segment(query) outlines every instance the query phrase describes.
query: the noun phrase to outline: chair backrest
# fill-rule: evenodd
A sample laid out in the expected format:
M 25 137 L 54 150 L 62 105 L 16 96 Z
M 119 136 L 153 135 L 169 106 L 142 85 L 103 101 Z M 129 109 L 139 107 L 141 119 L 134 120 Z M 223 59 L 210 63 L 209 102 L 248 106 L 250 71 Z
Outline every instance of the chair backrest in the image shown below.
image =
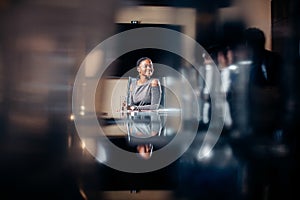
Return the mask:
M 162 90 L 161 95 L 161 100 L 160 105 L 163 109 L 165 107 L 166 103 L 166 94 L 165 90 L 166 84 L 166 77 L 163 77 L 159 78 L 159 79 L 161 86 L 161 92 Z
M 129 105 L 129 101 L 130 91 L 130 86 L 132 82 L 137 81 L 137 79 L 132 77 L 128 77 L 127 90 L 127 99 L 126 97 L 127 101 L 127 105 Z

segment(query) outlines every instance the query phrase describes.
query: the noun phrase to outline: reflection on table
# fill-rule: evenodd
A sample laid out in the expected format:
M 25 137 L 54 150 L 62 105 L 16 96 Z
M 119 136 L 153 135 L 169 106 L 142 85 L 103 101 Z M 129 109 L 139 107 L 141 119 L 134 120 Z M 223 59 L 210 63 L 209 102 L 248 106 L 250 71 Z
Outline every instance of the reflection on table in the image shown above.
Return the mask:
M 127 151 L 134 152 L 138 153 L 142 158 L 147 159 L 151 157 L 153 151 L 157 150 L 163 147 L 171 141 L 175 136 L 180 128 L 181 124 L 181 115 L 180 110 L 176 109 L 160 109 L 162 110 L 148 111 L 132 111 L 115 113 L 111 116 L 105 115 L 99 118 L 100 124 L 102 128 L 104 135 L 109 138 L 109 140 L 119 147 Z M 101 137 L 95 138 L 95 142 L 98 141 L 95 147 L 95 151 L 97 148 L 97 144 L 101 144 L 103 147 L 103 141 Z M 95 152 L 95 155 L 103 156 L 102 152 L 100 155 Z M 106 148 L 106 152 L 108 152 L 110 148 Z

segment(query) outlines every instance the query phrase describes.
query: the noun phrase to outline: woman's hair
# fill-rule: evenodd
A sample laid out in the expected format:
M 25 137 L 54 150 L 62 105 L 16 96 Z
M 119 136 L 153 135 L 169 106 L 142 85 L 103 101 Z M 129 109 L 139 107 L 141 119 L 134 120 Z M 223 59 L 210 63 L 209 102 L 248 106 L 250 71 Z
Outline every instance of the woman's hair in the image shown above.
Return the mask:
M 150 60 L 151 62 L 151 59 L 147 57 L 142 57 L 139 59 L 138 60 L 136 63 L 136 66 L 139 66 L 142 61 L 146 60 Z

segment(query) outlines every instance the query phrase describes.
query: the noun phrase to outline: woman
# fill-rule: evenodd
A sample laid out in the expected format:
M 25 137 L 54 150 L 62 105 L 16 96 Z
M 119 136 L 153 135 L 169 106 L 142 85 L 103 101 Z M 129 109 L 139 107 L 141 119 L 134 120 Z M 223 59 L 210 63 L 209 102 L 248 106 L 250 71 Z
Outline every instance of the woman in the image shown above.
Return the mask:
M 137 62 L 137 70 L 139 74 L 138 78 L 137 79 L 133 79 L 129 87 L 128 105 L 130 110 L 153 110 L 158 109 L 160 104 L 162 91 L 161 90 L 161 86 L 159 81 L 160 80 L 151 78 L 151 75 L 152 77 L 154 71 L 153 64 L 150 58 L 146 57 L 141 57 Z

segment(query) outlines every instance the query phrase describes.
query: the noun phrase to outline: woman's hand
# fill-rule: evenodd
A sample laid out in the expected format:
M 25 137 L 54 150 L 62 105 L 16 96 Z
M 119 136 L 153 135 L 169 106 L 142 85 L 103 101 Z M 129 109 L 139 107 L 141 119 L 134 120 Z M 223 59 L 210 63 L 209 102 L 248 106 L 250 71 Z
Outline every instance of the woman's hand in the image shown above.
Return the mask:
M 130 104 L 127 108 L 127 110 L 132 111 L 138 110 L 138 107 L 133 105 L 130 106 Z

